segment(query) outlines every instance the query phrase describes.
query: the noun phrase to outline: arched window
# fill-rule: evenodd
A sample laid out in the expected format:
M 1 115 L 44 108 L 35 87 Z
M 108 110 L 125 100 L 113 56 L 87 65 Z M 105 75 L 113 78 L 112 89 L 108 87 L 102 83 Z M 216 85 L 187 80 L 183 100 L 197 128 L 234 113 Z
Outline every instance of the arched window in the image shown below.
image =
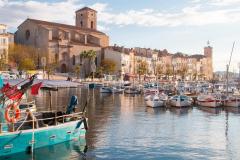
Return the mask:
M 84 22 L 80 21 L 80 26 L 83 27 L 83 23 Z
M 26 40 L 28 40 L 30 36 L 30 31 L 28 30 L 26 30 L 25 35 Z
M 91 22 L 91 27 L 93 30 L 93 24 L 94 24 L 92 20 Z
M 73 55 L 72 60 L 72 65 L 75 65 L 75 55 Z

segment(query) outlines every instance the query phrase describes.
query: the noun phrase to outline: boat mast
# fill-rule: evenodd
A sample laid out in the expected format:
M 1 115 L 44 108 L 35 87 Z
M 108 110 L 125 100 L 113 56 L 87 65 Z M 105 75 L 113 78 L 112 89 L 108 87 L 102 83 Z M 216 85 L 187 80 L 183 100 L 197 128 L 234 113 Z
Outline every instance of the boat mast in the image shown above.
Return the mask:
M 234 40 L 233 44 L 230 56 L 229 63 L 227 65 L 227 72 L 226 77 L 227 81 L 226 92 L 227 90 L 227 95 L 228 97 L 228 92 L 229 78 L 229 67 L 231 62 L 233 50 L 234 50 L 235 42 Z

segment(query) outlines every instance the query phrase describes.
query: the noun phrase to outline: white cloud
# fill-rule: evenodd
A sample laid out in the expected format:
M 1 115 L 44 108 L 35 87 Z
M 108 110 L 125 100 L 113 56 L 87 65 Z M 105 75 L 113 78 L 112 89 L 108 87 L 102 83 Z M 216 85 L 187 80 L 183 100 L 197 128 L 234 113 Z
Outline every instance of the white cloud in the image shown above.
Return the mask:
M 149 27 L 170 26 L 183 26 L 181 25 L 190 26 L 199 26 L 211 24 L 219 24 L 236 23 L 240 23 L 240 7 L 236 7 L 232 9 L 224 9 L 204 10 L 203 5 L 195 5 L 195 6 L 183 8 L 181 11 L 174 13 L 168 13 L 150 9 L 135 10 L 131 10 L 121 13 L 114 14 L 104 10 L 99 11 L 99 20 L 107 24 L 113 24 L 121 26 L 132 25 L 145 26 Z
M 174 12 L 164 12 L 156 10 L 151 9 L 147 9 L 137 10 L 131 9 L 120 13 L 112 12 L 111 8 L 112 7 L 105 3 L 96 3 L 89 7 L 91 7 L 98 11 L 98 19 L 101 24 L 99 28 L 104 31 L 109 29 L 109 25 L 125 26 L 130 25 L 134 25 L 148 27 L 173 26 L 200 26 L 212 24 L 240 23 L 240 6 L 236 5 L 237 6 L 229 8 L 219 7 L 221 8 L 216 7 L 212 9 L 204 9 L 211 4 L 226 4 L 232 4 L 239 3 L 240 0 L 208 0 L 204 1 L 196 0 L 192 0 L 190 4 L 186 5 L 182 10 Z M 58 22 L 62 23 L 73 24 L 75 20 L 74 16 L 76 10 L 84 6 L 80 0 L 71 0 L 56 2 L 39 2 L 35 0 L 25 1 L 16 1 L 0 0 L 0 22 L 5 23 L 11 27 L 15 27 L 15 28 L 27 18 L 32 18 Z
M 240 0 L 209 0 L 209 2 L 211 5 L 222 6 L 238 5 L 240 5 Z
M 52 21 L 70 24 L 74 24 L 74 19 L 75 21 L 74 15 L 76 10 L 84 6 L 80 3 L 76 3 L 80 1 L 74 0 L 70 0 L 59 2 L 48 2 L 28 1 L 14 1 L 0 0 L 0 21 L 1 23 L 5 23 L 11 27 L 11 28 L 15 28 L 27 18 L 32 18 L 50 21 Z

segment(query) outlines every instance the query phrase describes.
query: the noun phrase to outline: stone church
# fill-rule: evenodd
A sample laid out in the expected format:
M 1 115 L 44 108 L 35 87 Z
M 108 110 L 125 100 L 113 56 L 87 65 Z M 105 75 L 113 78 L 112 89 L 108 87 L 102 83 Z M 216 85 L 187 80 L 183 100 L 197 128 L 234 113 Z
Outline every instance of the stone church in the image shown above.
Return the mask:
M 75 25 L 70 25 L 51 22 L 33 19 L 26 19 L 23 23 L 18 26 L 18 29 L 15 34 L 15 42 L 19 44 L 30 45 L 36 48 L 42 52 L 47 53 L 47 59 L 48 63 L 57 62 L 59 71 L 63 73 L 72 72 L 76 65 L 82 65 L 82 61 L 80 55 L 84 51 L 93 50 L 97 52 L 97 57 L 95 62 L 98 67 L 99 63 L 100 65 L 102 48 L 109 46 L 109 37 L 104 33 L 97 30 L 97 11 L 87 7 L 81 9 L 76 11 L 76 16 Z

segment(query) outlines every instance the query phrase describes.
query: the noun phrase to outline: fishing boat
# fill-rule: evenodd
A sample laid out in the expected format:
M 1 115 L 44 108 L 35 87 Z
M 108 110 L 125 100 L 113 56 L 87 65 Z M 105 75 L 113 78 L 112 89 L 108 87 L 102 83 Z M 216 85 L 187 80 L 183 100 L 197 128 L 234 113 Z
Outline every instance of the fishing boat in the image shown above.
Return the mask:
M 174 96 L 169 99 L 169 104 L 174 107 L 187 107 L 191 106 L 193 101 L 192 102 L 192 98 L 184 95 L 176 95 Z
M 146 105 L 149 107 L 154 107 L 152 108 L 158 107 L 162 107 L 166 105 L 166 101 L 168 100 L 168 96 L 166 94 L 162 93 L 161 94 L 149 95 L 146 97 L 145 98 Z
M 202 94 L 198 95 L 197 99 L 197 103 L 199 106 L 208 107 L 218 107 L 222 105 L 222 101 L 221 96 L 220 94 L 212 94 L 208 93 L 210 94 Z
M 35 101 L 31 101 L 29 102 L 21 102 L 18 107 L 19 107 L 19 108 L 21 112 L 21 113 L 25 113 L 28 108 L 31 112 L 36 112 L 37 110 L 36 106 Z
M 223 105 L 227 107 L 240 107 L 240 97 L 232 95 L 229 95 L 225 97 L 223 101 Z
M 21 152 L 30 152 L 33 150 L 38 148 L 52 145 L 79 138 L 80 137 L 84 137 L 87 129 L 87 123 L 84 117 L 82 112 L 58 116 L 56 115 L 60 113 L 52 112 L 46 112 L 42 113 L 39 113 L 38 117 L 43 117 L 38 119 L 13 123 L 7 123 L 8 127 L 8 131 L 2 131 L 1 129 L 0 136 L 0 156 L 4 156 Z M 1 126 L 6 125 L 2 123 Z
M 67 108 L 66 112 L 58 111 L 59 112 L 54 111 L 40 112 L 32 113 L 30 109 L 26 109 L 26 116 L 21 118 L 21 111 L 19 107 L 23 94 L 31 87 L 31 92 L 36 91 L 32 88 L 36 89 L 35 85 L 31 86 L 35 77 L 35 75 L 25 80 L 15 85 L 15 86 L 5 85 L 1 90 L 2 95 L 1 96 L 2 103 L 0 105 L 0 158 L 6 156 L 17 153 L 22 152 L 29 152 L 33 153 L 35 149 L 60 143 L 71 140 L 85 137 L 86 130 L 88 129 L 87 123 L 87 119 L 84 115 L 84 111 L 87 105 L 87 101 L 81 112 L 75 112 L 75 107 L 78 102 L 76 96 L 72 96 L 71 100 Z M 18 90 L 17 86 L 21 83 L 23 83 Z M 8 101 L 13 103 L 4 103 Z M 39 90 L 40 85 L 37 85 Z M 25 81 L 29 82 L 24 83 Z M 8 104 L 7 106 L 4 104 Z

